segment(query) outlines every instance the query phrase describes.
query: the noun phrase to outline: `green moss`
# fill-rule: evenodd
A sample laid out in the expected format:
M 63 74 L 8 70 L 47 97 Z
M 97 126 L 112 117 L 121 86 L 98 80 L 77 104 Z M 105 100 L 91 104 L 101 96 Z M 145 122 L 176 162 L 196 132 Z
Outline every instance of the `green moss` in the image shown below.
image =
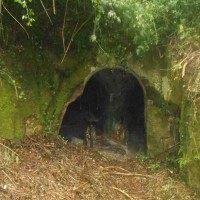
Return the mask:
M 15 49 L 11 49 L 4 52 L 4 55 L 0 56 L 1 63 L 0 64 L 0 69 L 5 70 L 9 74 L 10 78 L 6 75 L 0 74 L 0 78 L 4 81 L 3 82 L 0 87 L 0 93 L 1 97 L 0 102 L 0 110 L 1 108 L 0 117 L 1 121 L 0 128 L 0 136 L 8 138 L 20 138 L 24 136 L 25 124 L 26 119 L 32 114 L 36 115 L 40 122 L 42 121 L 43 113 L 46 109 L 53 96 L 55 91 L 58 78 L 55 74 L 54 67 L 54 61 L 50 54 L 43 50 L 37 50 L 30 46 L 24 47 L 24 51 L 20 52 Z M 16 90 L 17 90 L 18 95 L 16 95 Z M 16 89 L 13 88 L 15 84 Z
M 148 136 L 147 134 L 148 151 L 151 157 L 159 154 L 163 152 L 164 147 L 164 143 L 163 138 L 165 138 L 170 137 L 170 133 L 167 127 L 168 127 L 167 118 L 160 108 L 155 105 L 154 102 L 149 100 L 148 103 L 147 109 L 147 113 L 148 121 L 147 128 Z
M 179 161 L 181 167 L 184 167 L 189 162 L 190 158 L 188 158 L 187 153 L 188 147 L 190 140 L 190 136 L 188 127 L 190 118 L 190 110 L 191 102 L 188 100 L 183 100 L 182 103 L 181 111 L 180 128 L 180 137 L 181 143 L 179 153 L 180 158 Z
M 26 120 L 32 115 L 36 116 L 38 123 L 46 126 L 50 131 L 50 126 L 48 123 L 55 127 L 58 123 L 58 120 L 65 104 L 69 99 L 78 85 L 83 84 L 85 77 L 87 77 L 90 72 L 90 62 L 93 58 L 92 54 L 87 52 L 82 52 L 77 60 L 77 55 L 68 54 L 65 62 L 61 65 L 58 59 L 58 55 L 54 55 L 45 50 L 36 48 L 28 43 L 26 43 L 20 51 L 15 47 L 4 52 L 4 55 L 0 55 L 0 68 L 5 69 L 12 78 L 4 77 L 0 73 L 0 78 L 3 78 L 3 84 L 0 88 L 0 96 L 1 94 L 0 107 L 1 110 L 0 115 L 1 122 L 0 127 L 0 136 L 9 138 L 16 137 L 21 138 L 24 134 Z M 16 98 L 14 86 L 15 85 L 18 94 Z M 52 126 L 52 130 L 56 128 Z
M 14 89 L 12 86 L 5 84 L 5 82 L 1 82 L 0 91 L 1 96 L 0 105 L 0 122 L 1 120 L 0 129 L 0 136 L 7 138 L 21 138 L 22 136 L 22 128 L 19 124 L 20 119 L 19 118 L 17 115 L 17 100 Z
M 188 178 L 187 182 L 194 188 L 198 190 L 196 191 L 199 191 L 200 194 L 200 171 L 199 169 L 200 163 L 199 159 L 198 161 L 194 161 L 191 163 L 189 165 L 187 169 L 187 176 L 188 174 L 187 180 Z
M 181 117 L 180 126 L 181 140 L 180 149 L 179 153 L 180 153 L 179 163 L 181 168 L 181 173 L 185 180 L 192 186 L 198 190 L 200 190 L 199 184 L 200 182 L 200 173 L 199 169 L 200 159 L 200 153 L 199 132 L 200 126 L 199 122 L 200 118 L 199 108 L 200 108 L 198 104 L 193 102 L 189 99 L 185 99 L 182 103 Z
M 80 60 L 75 62 L 74 63 L 75 58 L 71 56 L 67 62 L 71 64 L 70 67 L 70 76 L 65 76 L 61 78 L 60 79 L 59 87 L 58 88 L 49 105 L 45 115 L 48 115 L 49 112 L 54 120 L 53 124 L 56 126 L 59 126 L 60 120 L 59 122 L 65 104 L 68 102 L 76 88 L 85 82 L 85 78 L 89 75 L 91 66 L 87 60 L 84 62 L 80 62 Z M 66 72 L 69 70 L 68 67 L 67 70 L 64 71 Z M 73 63 L 74 67 L 73 69 L 72 64 Z M 72 59 L 71 63 L 70 59 Z M 56 129 L 54 128 L 52 127 L 52 129 Z

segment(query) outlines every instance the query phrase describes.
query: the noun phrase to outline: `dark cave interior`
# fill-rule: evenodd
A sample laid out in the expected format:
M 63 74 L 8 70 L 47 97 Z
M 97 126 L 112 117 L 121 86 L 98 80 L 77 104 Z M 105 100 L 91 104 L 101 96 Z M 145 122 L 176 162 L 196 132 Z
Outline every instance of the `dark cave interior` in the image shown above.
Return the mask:
M 125 134 L 117 131 L 118 124 L 122 127 L 120 131 L 122 132 L 126 131 L 126 137 L 123 138 L 123 142 L 129 147 L 138 150 L 146 151 L 146 140 L 145 117 L 145 112 L 144 93 L 140 84 L 134 75 L 121 69 L 103 69 L 92 76 L 87 83 L 83 92 L 77 99 L 68 106 L 64 115 L 59 134 L 65 139 L 70 141 L 74 137 L 81 139 L 83 139 L 85 130 L 87 129 L 89 123 L 92 123 L 95 127 L 97 136 L 103 135 L 110 138 L 116 134 Z

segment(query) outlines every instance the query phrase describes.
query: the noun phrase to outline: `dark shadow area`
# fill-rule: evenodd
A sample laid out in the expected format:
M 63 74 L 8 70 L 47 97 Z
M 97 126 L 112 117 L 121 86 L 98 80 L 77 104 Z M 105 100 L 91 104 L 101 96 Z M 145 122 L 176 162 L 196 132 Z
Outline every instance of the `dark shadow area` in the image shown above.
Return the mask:
M 144 95 L 143 90 L 139 82 L 132 74 L 120 69 L 105 69 L 94 74 L 86 84 L 83 94 L 68 106 L 61 125 L 60 131 L 60 135 L 69 141 L 74 137 L 83 139 L 84 133 L 89 125 L 89 124 L 93 124 L 96 130 L 97 136 L 104 136 L 114 140 L 120 143 L 126 144 L 129 148 L 133 148 L 135 150 L 141 150 L 146 151 L 146 146 L 145 113 Z

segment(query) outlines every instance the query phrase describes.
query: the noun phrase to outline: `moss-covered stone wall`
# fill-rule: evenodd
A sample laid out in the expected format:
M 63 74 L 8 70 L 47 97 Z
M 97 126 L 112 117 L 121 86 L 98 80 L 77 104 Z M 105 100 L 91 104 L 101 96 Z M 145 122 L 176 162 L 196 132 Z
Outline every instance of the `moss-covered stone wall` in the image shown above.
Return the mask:
M 183 171 L 184 176 L 190 185 L 197 189 L 199 192 L 200 190 L 200 169 L 199 171 L 200 165 L 200 136 L 199 132 L 200 128 L 200 104 L 199 97 L 197 97 L 193 99 L 188 98 L 187 94 L 186 93 L 182 102 L 182 112 L 180 122 L 180 136 L 181 140 L 180 147 L 180 152 L 181 156 L 179 160 L 179 161 L 182 173 Z
M 68 101 L 74 90 L 79 84 L 83 83 L 85 78 L 90 72 L 90 62 L 91 58 L 89 54 L 83 54 L 77 58 L 77 56 L 69 55 L 64 64 L 60 65 L 60 59 L 53 54 L 47 51 L 28 44 L 19 49 L 15 47 L 11 49 L 2 51 L 0 55 L 0 99 L 0 136 L 6 138 L 22 139 L 25 134 L 29 134 L 39 132 L 43 130 L 49 133 L 54 133 L 58 131 L 59 123 L 59 116 L 63 109 L 64 104 Z
M 199 133 L 200 109 L 199 98 L 192 102 L 188 101 L 183 89 L 180 81 L 174 78 L 172 73 L 166 69 L 170 66 L 170 62 L 153 56 L 149 55 L 142 59 L 136 59 L 130 54 L 127 59 L 127 63 L 122 66 L 115 59 L 103 54 L 94 55 L 94 52 L 83 52 L 79 55 L 75 54 L 69 54 L 63 64 L 60 64 L 60 56 L 48 51 L 27 44 L 19 47 L 14 47 L 9 50 L 1 50 L 0 56 L 0 137 L 20 139 L 26 134 L 39 133 L 37 132 L 44 131 L 50 134 L 58 133 L 64 111 L 69 102 L 74 100 L 84 90 L 84 86 L 91 76 L 101 69 L 110 68 L 121 68 L 130 72 L 138 79 L 144 91 L 145 101 L 146 128 L 148 153 L 151 156 L 159 156 L 164 159 L 170 155 L 176 155 L 179 149 L 182 155 L 180 160 L 180 164 L 185 166 L 183 170 L 187 172 L 187 179 L 189 183 L 200 190 L 199 156 L 200 146 Z

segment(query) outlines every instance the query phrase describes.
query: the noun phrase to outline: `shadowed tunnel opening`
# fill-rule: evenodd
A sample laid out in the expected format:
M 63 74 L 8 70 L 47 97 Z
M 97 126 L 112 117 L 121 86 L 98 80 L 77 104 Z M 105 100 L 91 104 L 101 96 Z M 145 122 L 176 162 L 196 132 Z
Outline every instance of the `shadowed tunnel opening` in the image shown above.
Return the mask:
M 60 135 L 65 139 L 70 141 L 74 137 L 81 139 L 84 139 L 84 134 L 89 124 L 92 123 L 95 128 L 97 136 L 103 135 L 111 139 L 119 140 L 117 142 L 126 144 L 129 148 L 133 148 L 135 150 L 141 150 L 146 151 L 146 141 L 145 118 L 145 112 L 144 93 L 140 84 L 133 74 L 120 69 L 105 69 L 98 72 L 91 77 L 87 83 L 83 92 L 77 99 L 68 106 L 64 115 L 60 130 Z

